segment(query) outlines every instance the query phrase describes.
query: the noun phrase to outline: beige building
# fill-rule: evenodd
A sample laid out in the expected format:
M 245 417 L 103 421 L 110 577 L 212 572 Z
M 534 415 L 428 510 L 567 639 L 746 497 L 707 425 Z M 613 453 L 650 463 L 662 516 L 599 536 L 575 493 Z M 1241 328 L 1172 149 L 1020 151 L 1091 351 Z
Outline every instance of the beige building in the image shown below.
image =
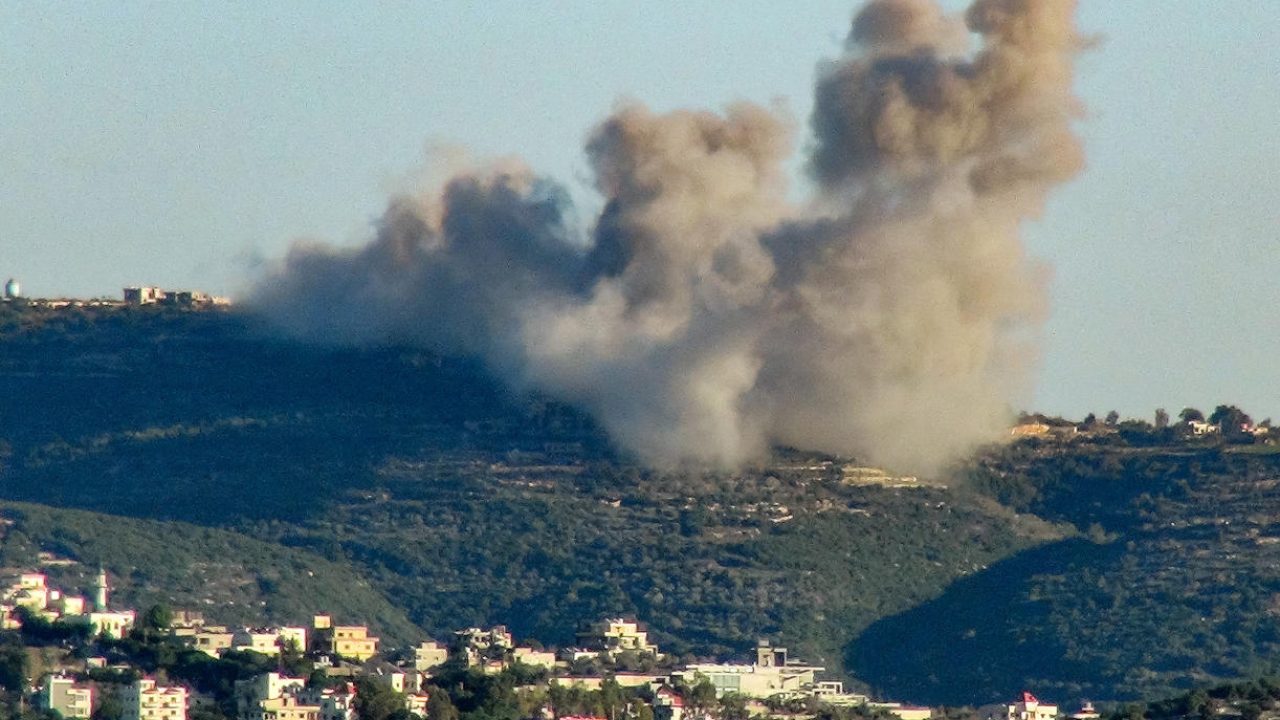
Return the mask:
M 363 661 L 370 659 L 377 654 L 380 639 L 369 635 L 367 627 L 363 626 L 333 626 L 330 641 L 330 651 L 340 657 Z
M 445 663 L 449 658 L 449 649 L 435 641 L 425 641 L 415 648 L 414 655 L 414 668 L 420 671 L 428 671 Z
M 649 642 L 647 627 L 637 621 L 624 618 L 610 618 L 594 624 L 586 630 L 578 634 L 579 643 L 591 649 L 603 650 L 611 655 L 622 652 L 628 651 L 658 655 L 658 647 Z
M 235 651 L 250 651 L 271 656 L 278 655 L 280 648 L 280 636 L 278 632 L 270 629 L 246 629 L 237 630 L 232 634 L 231 649 Z
M 123 709 L 122 720 L 186 720 L 188 692 L 185 688 L 172 686 L 157 686 L 154 680 L 143 678 L 124 688 L 119 695 Z
M 65 718 L 90 718 L 93 706 L 93 689 L 89 687 L 77 687 L 73 679 L 63 676 L 50 675 L 46 677 L 39 694 L 40 707 L 55 711 Z
M 369 635 L 368 627 L 353 625 L 334 625 L 329 615 L 316 615 L 313 621 L 312 644 L 313 649 L 361 662 L 367 661 L 377 654 L 380 638 Z
M 512 660 L 527 666 L 549 670 L 555 669 L 556 664 L 556 655 L 552 652 L 536 650 L 532 648 L 524 647 L 517 647 L 512 652 Z
M 205 628 L 189 636 L 185 639 L 193 648 L 213 657 L 218 657 L 225 651 L 232 647 L 234 634 L 223 628 Z
M 816 684 L 816 673 L 824 671 L 824 667 L 807 665 L 788 659 L 786 649 L 762 644 L 757 649 L 757 656 L 755 664 L 691 664 L 684 670 L 674 673 L 672 677 L 682 677 L 691 684 L 697 683 L 698 676 L 704 677 L 715 686 L 717 698 L 730 693 L 745 695 L 750 698 L 764 699 L 780 694 L 811 694 Z

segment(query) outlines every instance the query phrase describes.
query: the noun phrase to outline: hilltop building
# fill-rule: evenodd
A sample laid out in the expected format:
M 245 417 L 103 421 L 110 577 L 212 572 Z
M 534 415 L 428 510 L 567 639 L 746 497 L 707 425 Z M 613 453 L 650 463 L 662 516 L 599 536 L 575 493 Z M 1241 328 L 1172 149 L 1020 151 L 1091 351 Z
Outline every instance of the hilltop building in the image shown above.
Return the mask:
M 123 288 L 122 295 L 124 304 L 138 306 L 156 304 L 196 307 L 223 306 L 230 305 L 230 298 L 214 296 L 204 292 L 195 290 L 168 290 L 154 286 L 134 286 Z
M 15 300 L 21 297 L 21 287 L 18 281 L 13 278 L 9 278 L 4 287 L 4 291 L 3 296 L 5 300 Z

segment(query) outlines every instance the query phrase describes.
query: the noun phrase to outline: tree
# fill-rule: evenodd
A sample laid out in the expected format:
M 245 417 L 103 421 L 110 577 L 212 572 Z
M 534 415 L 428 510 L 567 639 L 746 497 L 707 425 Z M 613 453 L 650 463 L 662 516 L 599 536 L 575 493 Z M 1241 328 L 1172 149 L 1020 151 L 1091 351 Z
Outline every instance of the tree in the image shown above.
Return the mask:
M 314 668 L 314 664 L 306 658 L 296 638 L 291 637 L 283 640 L 280 653 L 280 669 L 289 675 L 297 677 L 310 675 Z
M 171 609 L 167 605 L 161 604 L 154 604 L 144 614 L 140 624 L 147 635 L 158 634 L 166 631 L 171 627 L 173 619 L 173 614 Z
M 1185 407 L 1179 414 L 1180 421 L 1185 424 L 1193 422 L 1204 422 L 1205 418 L 1203 414 L 1200 410 L 1190 407 Z
M 459 713 L 448 693 L 436 686 L 429 686 L 427 690 L 428 696 L 426 707 L 427 720 L 459 720 Z
M 1154 424 L 1157 429 L 1163 429 L 1168 427 L 1170 419 L 1168 412 L 1163 408 L 1156 408 L 1154 419 Z
M 23 645 L 16 643 L 7 643 L 0 647 L 0 687 L 10 692 L 19 693 L 26 690 L 28 666 L 28 657 Z
M 728 693 L 719 700 L 720 719 L 725 720 L 748 720 L 750 717 L 750 713 L 747 708 L 746 697 L 737 693 Z
M 353 702 L 355 711 L 361 720 L 407 720 L 409 716 L 405 697 L 391 688 L 389 684 L 367 676 L 356 679 L 356 695 Z
M 93 710 L 91 716 L 92 720 L 121 720 L 124 713 L 124 709 L 122 704 L 118 697 L 104 693 L 100 702 L 97 708 Z
M 1118 411 L 1114 410 L 1108 412 L 1105 418 L 1105 425 L 1113 427 L 1117 425 L 1120 417 Z
M 1252 424 L 1252 420 L 1244 411 L 1233 405 L 1218 405 L 1209 417 L 1209 422 L 1218 425 L 1223 433 L 1240 432 L 1243 426 Z

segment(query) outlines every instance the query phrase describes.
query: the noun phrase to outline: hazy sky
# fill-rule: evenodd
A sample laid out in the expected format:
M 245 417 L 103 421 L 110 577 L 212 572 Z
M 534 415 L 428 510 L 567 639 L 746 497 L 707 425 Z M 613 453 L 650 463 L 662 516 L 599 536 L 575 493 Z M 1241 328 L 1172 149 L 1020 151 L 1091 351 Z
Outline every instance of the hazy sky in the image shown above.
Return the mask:
M 782 102 L 804 126 L 817 62 L 837 53 L 856 4 L 832 1 L 460 2 L 431 3 L 14 3 L 0 10 L 0 274 L 18 277 L 29 295 L 116 295 L 122 285 L 147 283 L 233 293 L 250 282 L 260 259 L 277 257 L 299 236 L 346 244 L 362 243 L 390 193 L 412 188 L 436 170 L 429 147 L 458 144 L 480 157 L 519 154 L 590 202 L 581 147 L 586 132 L 623 97 L 658 108 L 719 108 L 736 99 Z M 1153 408 L 1235 402 L 1258 415 L 1280 415 L 1280 18 L 1274 0 L 1082 0 L 1080 25 L 1103 40 L 1080 63 L 1078 89 L 1090 112 L 1080 125 L 1089 156 L 1087 172 L 1055 196 L 1044 219 L 1026 230 L 1033 253 L 1053 267 L 1052 304 L 1035 407 L 1078 417 L 1089 410 L 1148 416 Z

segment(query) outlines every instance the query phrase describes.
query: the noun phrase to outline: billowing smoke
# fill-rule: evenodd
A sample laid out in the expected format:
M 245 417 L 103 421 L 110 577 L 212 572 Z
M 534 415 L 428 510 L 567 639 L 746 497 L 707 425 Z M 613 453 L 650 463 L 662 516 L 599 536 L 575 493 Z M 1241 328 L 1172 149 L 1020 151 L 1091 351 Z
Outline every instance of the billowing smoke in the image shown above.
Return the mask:
M 620 109 L 596 127 L 585 147 L 604 209 L 585 231 L 579 228 L 565 190 L 512 161 L 458 174 L 430 193 L 393 199 L 369 245 L 353 251 L 299 245 L 254 294 L 257 305 L 299 336 L 338 342 L 412 342 L 447 353 L 477 355 L 517 388 L 536 388 L 590 410 L 620 444 L 651 464 L 732 466 L 759 458 L 775 443 L 840 453 L 925 471 L 1007 428 L 1011 403 L 1027 388 L 1044 301 L 1042 273 L 1025 255 L 1018 226 L 1040 211 L 1048 191 L 1081 169 L 1081 150 L 1071 126 L 1079 111 L 1071 89 L 1073 60 L 1082 43 L 1073 26 L 1074 0 L 976 0 L 962 19 L 945 14 L 930 0 L 874 0 L 855 17 L 844 56 L 819 68 L 808 163 L 817 192 L 806 204 L 790 203 L 784 165 L 792 150 L 792 126 L 776 112 L 748 103 L 720 113 L 689 111 L 655 114 L 636 104 Z

